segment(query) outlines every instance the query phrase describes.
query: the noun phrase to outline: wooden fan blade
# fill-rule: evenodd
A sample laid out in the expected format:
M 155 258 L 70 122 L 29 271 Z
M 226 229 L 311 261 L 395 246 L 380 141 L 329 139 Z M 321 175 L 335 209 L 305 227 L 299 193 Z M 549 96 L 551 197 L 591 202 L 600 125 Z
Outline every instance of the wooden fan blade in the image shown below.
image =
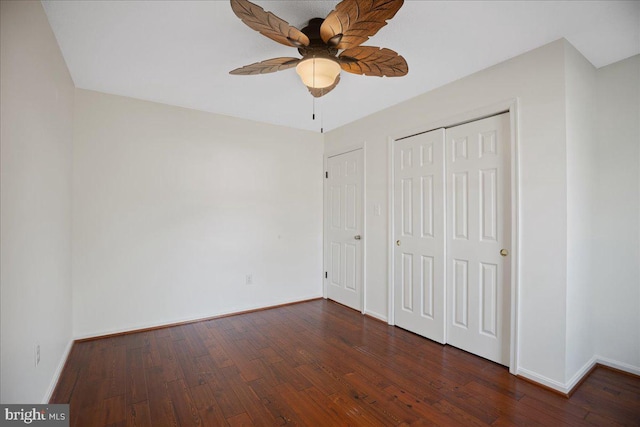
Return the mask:
M 364 42 L 370 37 L 377 33 L 382 27 L 386 25 L 386 21 L 393 17 L 403 4 L 404 0 L 344 0 L 327 16 L 320 29 L 321 37 L 325 43 L 329 43 L 329 40 L 342 33 L 342 35 L 337 46 L 338 49 L 346 49 L 358 46 Z
M 356 74 L 361 74 L 369 76 L 376 76 L 399 77 L 408 74 L 408 66 L 404 58 L 394 51 L 390 49 L 366 46 L 359 46 L 354 48 L 348 49 L 342 52 L 338 58 L 342 69 L 348 72 Z
M 296 66 L 301 59 L 290 57 L 279 57 L 247 65 L 230 71 L 230 74 L 239 75 L 252 75 L 270 73 L 291 68 Z
M 338 84 L 340 80 L 340 75 L 338 75 L 334 81 L 330 86 L 323 88 L 317 88 L 307 87 L 309 91 L 313 96 L 317 98 L 325 95 L 335 88 Z
M 275 41 L 287 46 L 302 47 L 309 45 L 309 40 L 307 36 L 295 27 L 291 26 L 285 21 L 270 12 L 266 12 L 263 8 L 246 0 L 230 0 L 232 9 L 237 16 L 248 26 Z

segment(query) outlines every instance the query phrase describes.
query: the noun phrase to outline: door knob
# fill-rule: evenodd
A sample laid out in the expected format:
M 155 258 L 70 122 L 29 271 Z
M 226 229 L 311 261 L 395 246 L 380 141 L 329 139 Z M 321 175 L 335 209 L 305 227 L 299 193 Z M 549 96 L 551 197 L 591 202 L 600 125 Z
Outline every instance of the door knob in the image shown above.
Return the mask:
M 507 249 L 501 249 L 500 251 L 500 255 L 504 257 L 506 257 L 509 253 Z
M 355 235 L 354 238 L 356 240 L 361 240 L 361 235 Z
M 397 246 L 400 246 L 401 245 L 401 241 L 399 240 L 397 240 L 396 243 Z

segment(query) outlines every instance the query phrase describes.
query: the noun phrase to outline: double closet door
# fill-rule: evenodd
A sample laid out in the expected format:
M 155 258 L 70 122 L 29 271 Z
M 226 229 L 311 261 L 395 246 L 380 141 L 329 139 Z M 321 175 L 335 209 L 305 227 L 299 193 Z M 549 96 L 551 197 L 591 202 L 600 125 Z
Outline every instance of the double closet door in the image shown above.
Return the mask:
M 446 343 L 504 365 L 509 365 L 510 341 L 510 257 L 511 228 L 509 115 L 507 113 L 453 127 L 437 130 L 395 141 L 394 148 L 394 320 L 396 325 L 441 343 Z

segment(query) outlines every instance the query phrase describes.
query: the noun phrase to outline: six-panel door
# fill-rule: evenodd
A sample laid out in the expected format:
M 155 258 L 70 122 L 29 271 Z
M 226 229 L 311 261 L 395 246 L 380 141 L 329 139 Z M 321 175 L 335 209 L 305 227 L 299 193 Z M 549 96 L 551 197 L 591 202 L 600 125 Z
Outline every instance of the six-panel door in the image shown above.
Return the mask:
M 394 320 L 396 325 L 441 343 L 445 343 L 445 285 L 444 274 L 445 266 L 444 239 L 444 128 L 394 142 L 394 233 L 396 237 L 394 259 Z
M 359 149 L 351 152 L 328 158 L 327 199 L 327 246 L 326 250 L 327 268 L 327 296 L 331 299 L 360 311 L 362 307 L 362 269 L 363 219 L 362 208 L 363 150 Z
M 445 152 L 447 215 L 446 223 L 447 247 L 447 342 L 452 345 L 504 365 L 509 365 L 510 318 L 509 257 L 501 255 L 501 250 L 509 251 L 511 223 L 509 160 L 509 115 L 506 113 L 447 129 L 446 134 Z

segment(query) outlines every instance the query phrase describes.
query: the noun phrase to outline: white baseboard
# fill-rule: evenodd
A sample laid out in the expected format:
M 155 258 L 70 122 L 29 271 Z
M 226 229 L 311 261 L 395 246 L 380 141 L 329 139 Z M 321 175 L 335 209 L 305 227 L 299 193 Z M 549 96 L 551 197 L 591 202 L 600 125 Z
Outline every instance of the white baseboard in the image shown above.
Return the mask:
M 558 391 L 564 394 L 567 394 L 569 390 L 567 388 L 565 384 L 559 382 L 524 368 L 517 368 L 517 375 L 521 376 L 532 381 L 547 387 Z
M 598 362 L 598 357 L 594 355 L 570 380 L 566 383 L 565 387 L 568 391 L 564 393 L 570 393 L 583 379 L 593 368 Z
M 516 374 L 535 382 L 568 395 L 590 372 L 598 364 L 640 376 L 640 367 L 635 366 L 596 355 L 594 355 L 571 379 L 564 384 L 523 368 L 518 368 Z
M 61 374 L 63 370 L 70 353 L 71 349 L 75 340 L 71 339 L 68 343 L 65 349 L 52 378 L 49 386 L 42 400 L 41 404 L 47 404 L 50 400 L 53 393 L 56 387 Z
M 612 368 L 632 374 L 640 376 L 640 367 L 628 364 L 599 356 L 597 356 L 597 363 Z
M 386 323 L 388 319 L 386 318 L 388 317 L 370 310 L 365 310 L 364 314 L 382 321 Z
M 213 313 L 203 316 L 190 317 L 163 321 L 146 324 L 134 325 L 128 327 L 109 330 L 98 331 L 90 333 L 80 334 L 75 336 L 74 340 L 81 340 L 97 338 L 110 335 L 134 332 L 154 328 L 169 327 L 177 324 L 201 321 L 224 316 L 229 316 L 249 311 L 273 308 L 283 305 L 292 304 L 322 298 L 321 294 L 312 295 L 298 298 L 271 302 L 267 304 L 251 305 L 240 307 L 235 307 L 231 309 Z

